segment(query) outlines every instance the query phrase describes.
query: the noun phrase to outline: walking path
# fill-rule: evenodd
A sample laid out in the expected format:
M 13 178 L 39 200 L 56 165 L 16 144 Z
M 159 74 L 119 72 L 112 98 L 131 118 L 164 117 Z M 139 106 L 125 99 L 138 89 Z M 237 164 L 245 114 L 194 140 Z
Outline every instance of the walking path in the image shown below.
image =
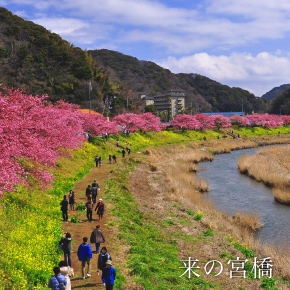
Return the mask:
M 97 272 L 97 262 L 99 254 L 93 253 L 93 257 L 91 267 L 91 277 L 84 280 L 82 278 L 81 263 L 78 259 L 77 254 L 77 250 L 82 241 L 83 237 L 88 237 L 88 243 L 90 238 L 91 233 L 95 228 L 98 223 L 100 225 L 106 240 L 106 242 L 101 244 L 101 248 L 105 245 L 111 255 L 110 246 L 110 237 L 112 236 L 112 232 L 105 226 L 107 218 L 107 211 L 105 211 L 103 220 L 99 221 L 96 212 L 93 210 L 93 218 L 91 223 L 87 221 L 86 212 L 70 211 L 68 213 L 69 217 L 69 221 L 63 223 L 64 231 L 71 233 L 72 237 L 72 255 L 71 253 L 72 265 L 74 270 L 75 276 L 71 279 L 72 289 L 100 289 L 105 290 L 101 278 L 101 270 L 98 277 Z M 113 168 L 114 164 L 108 164 L 108 160 L 105 160 L 101 167 L 93 167 L 88 175 L 85 176 L 82 181 L 76 183 L 73 189 L 75 196 L 75 209 L 78 203 L 84 204 L 87 201 L 85 193 L 87 186 L 93 182 L 96 179 L 101 189 L 98 193 L 97 200 L 104 197 L 105 184 L 108 178 L 109 171 Z M 70 220 L 73 215 L 75 215 L 80 219 L 81 223 L 71 223 Z M 95 251 L 95 244 L 91 244 L 93 252 Z M 113 260 L 114 264 L 114 256 L 112 254 Z M 106 208 L 106 202 L 105 204 L 105 210 Z

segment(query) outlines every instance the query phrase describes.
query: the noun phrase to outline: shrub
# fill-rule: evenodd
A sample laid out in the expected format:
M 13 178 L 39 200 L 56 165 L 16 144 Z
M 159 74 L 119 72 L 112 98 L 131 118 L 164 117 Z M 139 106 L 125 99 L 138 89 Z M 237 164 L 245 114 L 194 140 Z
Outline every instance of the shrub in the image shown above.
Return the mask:
M 76 206 L 76 210 L 79 211 L 84 211 L 85 209 L 85 204 L 79 204 Z
M 208 228 L 204 233 L 203 231 L 203 235 L 206 237 L 211 237 L 209 236 L 213 237 L 214 235 L 213 230 L 210 228 Z
M 80 221 L 76 215 L 75 215 L 71 217 L 71 222 L 74 223 L 80 223 Z
M 202 221 L 201 220 L 204 215 L 205 214 L 199 211 L 198 212 L 194 218 L 194 220 L 198 221 Z
M 186 210 L 186 212 L 189 216 L 190 215 L 194 216 L 194 212 L 191 210 Z

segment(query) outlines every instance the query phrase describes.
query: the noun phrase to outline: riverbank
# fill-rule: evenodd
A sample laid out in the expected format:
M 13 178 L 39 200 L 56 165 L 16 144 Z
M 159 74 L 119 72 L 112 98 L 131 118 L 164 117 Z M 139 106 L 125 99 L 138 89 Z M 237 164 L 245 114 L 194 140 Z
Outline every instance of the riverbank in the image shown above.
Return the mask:
M 62 198 L 74 185 L 79 180 L 85 176 L 93 165 L 95 155 L 101 155 L 105 163 L 109 153 L 121 155 L 121 149 L 115 146 L 116 139 L 120 140 L 121 146 L 129 145 L 134 153 L 144 148 L 142 153 L 136 153 L 133 159 L 127 157 L 121 162 L 119 156 L 116 169 L 109 169 L 108 183 L 105 196 L 107 207 L 106 217 L 112 216 L 112 220 L 106 220 L 102 227 L 108 232 L 113 242 L 109 244 L 114 256 L 114 263 L 120 271 L 120 279 L 124 275 L 123 286 L 118 286 L 119 289 L 141 289 L 142 285 L 148 285 L 146 276 L 152 271 L 158 273 L 155 262 L 163 268 L 165 258 L 170 257 L 168 263 L 175 261 L 169 276 L 165 273 L 168 269 L 163 269 L 164 273 L 156 278 L 161 286 L 165 289 L 173 289 L 178 286 L 180 281 L 175 271 L 180 271 L 180 256 L 183 252 L 182 247 L 176 247 L 186 241 L 194 244 L 197 238 L 199 245 L 206 244 L 205 252 L 210 251 L 211 247 L 212 231 L 215 237 L 215 231 L 219 232 L 217 220 L 217 229 L 208 227 L 213 223 L 208 221 L 209 217 L 202 208 L 187 208 L 187 198 L 191 199 L 192 192 L 191 183 L 192 174 L 183 174 L 189 185 L 188 189 L 183 189 L 182 182 L 178 185 L 177 179 L 182 178 L 182 171 L 196 171 L 194 164 L 204 158 L 212 158 L 214 153 L 228 152 L 228 148 L 238 149 L 257 146 L 257 142 L 268 143 L 287 143 L 289 138 L 287 134 L 279 135 L 277 129 L 253 128 L 248 128 L 248 131 L 234 130 L 237 135 L 239 131 L 246 139 L 216 139 L 222 132 L 204 131 L 172 132 L 137 134 L 131 134 L 127 136 L 110 136 L 108 143 L 96 138 L 96 146 L 88 144 L 83 148 L 77 150 L 72 158 L 65 157 L 58 161 L 56 167 L 53 171 L 56 177 L 53 188 L 45 192 L 30 188 L 19 188 L 17 192 L 5 194 L 3 202 L 5 208 L 0 209 L 1 220 L 0 224 L 1 232 L 0 238 L 2 253 L 0 257 L 1 268 L 0 273 L 0 289 L 44 289 L 48 279 L 52 274 L 51 269 L 63 258 L 57 247 L 61 232 L 61 213 L 59 209 L 59 203 Z M 164 179 L 164 189 L 171 182 L 169 193 L 173 196 L 166 197 L 172 204 L 167 207 L 168 211 L 162 212 L 147 212 L 154 217 L 141 221 L 145 213 L 139 211 L 139 198 L 134 192 L 134 188 L 138 189 L 138 183 L 130 188 L 129 171 L 137 170 L 139 165 L 148 168 L 149 175 L 154 183 L 148 183 L 146 174 L 140 185 L 147 184 L 146 195 L 149 202 L 159 184 L 159 173 L 162 181 L 162 165 L 158 164 L 159 154 L 167 169 L 172 169 L 179 164 L 184 168 L 179 170 L 180 176 L 176 176 L 174 171 L 166 173 L 168 179 Z M 171 236 L 164 236 L 166 244 L 162 246 L 163 236 L 159 236 L 159 230 L 166 229 L 175 229 L 175 220 L 170 220 L 174 214 L 181 214 L 180 225 L 186 225 L 185 229 L 175 233 Z M 165 248 L 157 260 L 153 259 L 153 265 L 147 269 L 145 256 L 154 252 L 158 243 L 157 249 Z M 129 259 L 134 250 L 134 243 L 144 234 L 143 227 L 148 228 L 143 245 L 139 245 L 144 251 L 137 249 L 133 260 Z M 192 287 L 211 287 L 212 283 L 220 284 L 214 278 L 212 282 L 205 279 L 192 281 Z M 227 257 L 227 248 L 233 244 L 238 245 L 237 241 L 229 237 L 226 246 L 220 255 Z M 205 191 L 203 183 L 197 180 L 193 182 L 195 192 Z M 133 240 L 127 243 L 128 234 L 134 228 L 136 223 L 140 227 L 136 229 L 137 236 L 130 234 Z M 199 218 L 203 222 L 199 232 L 193 230 Z M 131 203 L 128 207 L 129 211 L 133 209 L 137 214 L 125 213 L 126 200 Z M 150 203 L 142 207 L 142 211 L 155 206 L 155 199 L 154 204 Z M 256 132 L 274 136 L 258 137 L 253 136 Z M 127 216 L 124 220 L 125 225 L 120 224 L 114 217 L 121 218 Z M 87 230 L 78 232 L 79 238 L 88 234 Z M 221 214 L 215 214 L 222 221 L 229 219 Z M 157 282 L 148 282 L 151 286 L 144 289 L 153 289 Z M 183 289 L 188 289 L 188 281 L 182 281 Z M 150 229 L 157 238 L 150 242 L 151 236 Z M 93 287 L 90 283 L 84 283 L 84 288 Z M 185 154 L 196 150 L 200 150 L 198 154 Z M 180 196 L 180 201 L 175 201 L 170 198 Z M 44 256 L 43 241 L 47 241 Z M 82 289 L 82 285 L 78 284 L 75 289 Z M 174 159 L 173 165 L 165 164 Z M 119 187 L 121 195 L 117 197 L 113 195 L 119 193 Z M 213 206 L 208 204 L 209 212 Z M 165 153 L 159 153 L 162 147 Z M 181 188 L 185 192 L 177 193 Z M 166 145 L 169 143 L 176 143 L 176 145 Z M 154 230 L 156 218 L 158 222 Z M 185 166 L 184 160 L 189 159 Z M 233 253 L 239 254 L 234 248 Z M 205 136 L 208 141 L 202 141 Z M 280 128 L 286 132 L 287 128 Z M 115 191 L 113 186 L 118 186 Z M 225 280 L 230 280 L 226 275 Z M 254 281 L 257 285 L 261 282 Z M 159 207 L 157 198 L 156 205 Z M 116 202 L 119 207 L 115 208 Z M 172 207 L 174 210 L 171 217 Z M 160 147 L 156 145 L 165 145 Z
M 213 152 L 222 151 L 223 147 L 235 149 L 256 147 L 257 143 L 252 140 L 214 140 L 203 142 L 190 142 L 182 144 L 148 148 L 130 159 L 123 162 L 111 175 L 106 196 L 112 211 L 112 218 L 111 227 L 119 238 L 118 246 L 122 258 L 118 262 L 130 271 L 125 276 L 130 285 L 122 289 L 135 289 L 132 285 L 141 284 L 143 289 L 197 289 L 201 288 L 210 289 L 261 289 L 275 284 L 281 289 L 289 289 L 288 281 L 290 265 L 286 255 L 272 248 L 259 245 L 253 238 L 253 230 L 257 228 L 259 222 L 255 214 L 251 216 L 241 214 L 239 218 L 233 218 L 214 209 L 214 205 L 202 200 L 199 187 L 201 182 L 192 176 L 195 169 L 194 164 L 205 158 L 209 160 L 213 157 Z M 271 257 L 274 264 L 275 279 L 267 279 L 263 281 L 253 278 L 252 265 L 254 258 Z M 233 279 L 229 278 L 230 266 L 226 263 L 231 259 L 238 258 L 250 260 L 245 265 L 247 279 Z M 196 270 L 200 277 L 193 277 L 186 279 L 178 276 L 183 274 L 180 261 L 188 258 L 199 259 L 198 264 L 201 268 Z M 214 269 L 215 274 L 206 275 L 203 269 L 206 263 L 212 260 L 220 260 L 224 267 L 223 273 L 217 277 L 213 276 L 220 270 Z M 289 137 L 285 138 L 262 137 L 255 140 L 270 144 L 289 142 Z M 124 263 L 127 257 L 129 263 Z
M 247 155 L 241 157 L 238 162 L 238 167 L 241 173 L 244 173 L 258 181 L 262 182 L 266 185 L 272 188 L 273 195 L 276 200 L 284 204 L 290 204 L 290 190 L 289 183 L 290 179 L 289 175 L 290 165 L 290 146 L 282 146 L 284 147 L 266 148 L 262 149 L 258 151 L 255 155 L 251 156 Z

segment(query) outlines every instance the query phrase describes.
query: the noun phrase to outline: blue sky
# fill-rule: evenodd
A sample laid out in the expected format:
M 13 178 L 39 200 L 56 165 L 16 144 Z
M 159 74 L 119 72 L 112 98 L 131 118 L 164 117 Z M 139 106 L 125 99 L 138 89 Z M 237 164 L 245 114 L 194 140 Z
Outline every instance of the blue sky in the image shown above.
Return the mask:
M 205 76 L 227 85 L 246 89 L 258 96 L 262 95 L 274 87 L 290 82 L 290 0 L 241 0 L 237 1 L 229 0 L 159 0 L 155 1 L 143 0 L 0 0 L 1 5 L 19 16 L 37 23 L 58 34 L 75 45 L 85 49 L 99 49 L 104 48 L 118 51 L 136 57 L 141 60 L 148 60 L 153 61 L 175 73 L 197 73 Z

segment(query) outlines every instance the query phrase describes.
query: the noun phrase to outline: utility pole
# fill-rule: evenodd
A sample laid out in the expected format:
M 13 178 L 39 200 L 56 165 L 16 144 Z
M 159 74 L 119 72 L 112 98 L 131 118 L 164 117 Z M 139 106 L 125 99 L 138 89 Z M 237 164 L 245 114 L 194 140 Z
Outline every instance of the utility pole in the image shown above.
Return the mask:
M 89 82 L 89 113 L 91 113 L 91 95 L 92 87 L 91 82 Z
M 127 96 L 127 114 L 128 112 L 128 94 Z
M 244 112 L 243 105 L 243 98 L 242 101 L 242 112 Z

